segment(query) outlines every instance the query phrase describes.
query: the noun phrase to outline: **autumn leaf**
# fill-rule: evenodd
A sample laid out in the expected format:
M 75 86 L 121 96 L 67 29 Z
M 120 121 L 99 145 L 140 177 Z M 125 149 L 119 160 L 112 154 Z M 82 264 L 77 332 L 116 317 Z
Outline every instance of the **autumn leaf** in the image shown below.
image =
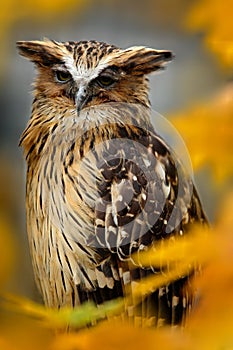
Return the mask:
M 159 243 L 146 251 L 133 255 L 132 259 L 131 268 L 135 268 L 135 264 L 138 264 L 144 266 L 164 267 L 168 266 L 168 270 L 171 264 L 176 263 L 176 264 L 184 261 L 188 264 L 194 263 L 197 259 L 201 262 L 205 262 L 211 258 L 213 254 L 213 248 L 211 244 L 210 250 L 207 253 L 205 247 L 210 240 L 210 236 L 209 229 L 202 225 L 198 225 L 192 228 L 191 234 L 184 237 L 183 236 L 177 237 L 179 238 L 172 237 Z
M 71 350 L 75 349 L 86 350 L 95 348 L 96 350 L 119 349 L 127 349 L 140 350 L 143 348 L 152 349 L 159 348 L 173 350 L 194 350 L 199 349 L 206 350 L 233 349 L 233 301 L 232 297 L 233 293 L 233 237 L 232 233 L 233 221 L 232 211 L 233 205 L 233 193 L 231 193 L 223 206 L 220 214 L 218 223 L 207 234 L 205 229 L 200 226 L 194 229 L 195 234 L 189 236 L 183 237 L 185 243 L 181 254 L 184 264 L 189 262 L 189 253 L 193 250 L 198 259 L 204 261 L 205 250 L 207 259 L 202 274 L 195 278 L 194 283 L 195 287 L 199 290 L 200 300 L 188 319 L 187 325 L 184 330 L 178 328 L 174 329 L 167 328 L 159 329 L 149 329 L 135 328 L 127 322 L 116 322 L 113 320 L 104 322 L 89 330 L 84 330 L 79 333 L 75 333 L 58 335 L 52 343 L 51 350 Z M 176 260 L 181 246 L 181 241 L 174 241 L 174 247 L 165 251 L 163 246 L 161 252 L 164 259 Z M 146 252 L 143 256 L 145 264 L 147 261 Z
M 92 349 L 99 350 L 141 350 L 145 348 L 149 350 L 159 349 L 168 350 L 180 350 L 189 349 L 190 344 L 189 339 L 187 339 L 180 329 L 175 330 L 173 334 L 169 329 L 160 330 L 141 328 L 136 328 L 126 322 L 122 322 L 108 321 L 110 322 L 105 322 L 92 329 L 83 331 L 78 334 L 75 333 L 59 335 L 55 338 L 50 350 L 88 350 Z
M 206 267 L 202 276 L 198 277 L 195 281 L 195 286 L 200 289 L 201 298 L 198 306 L 191 317 L 188 322 L 187 331 L 193 338 L 196 338 L 196 349 L 233 349 L 233 335 L 232 331 L 233 327 L 233 242 L 233 218 L 232 214 L 233 204 L 233 193 L 231 192 L 222 205 L 217 224 L 215 226 L 212 231 L 211 244 L 214 244 L 216 256 Z M 207 251 L 210 246 L 206 246 Z
M 174 264 L 182 262 L 183 266 L 188 266 L 193 259 L 203 262 L 204 268 L 202 274 L 194 279 L 194 287 L 200 291 L 200 299 L 189 318 L 185 330 L 168 328 L 158 329 L 134 328 L 127 320 L 111 317 L 109 321 L 105 321 L 92 328 L 69 333 L 58 333 L 50 336 L 39 327 L 50 328 L 57 326 L 64 326 L 73 319 L 73 315 L 77 312 L 77 318 L 73 324 L 84 325 L 83 321 L 97 320 L 98 313 L 92 304 L 80 306 L 77 310 L 67 309 L 63 311 L 46 309 L 42 306 L 24 299 L 13 298 L 8 300 L 11 304 L 11 310 L 21 311 L 23 318 L 30 316 L 34 334 L 32 338 L 30 334 L 24 339 L 29 322 L 21 323 L 13 322 L 13 330 L 17 339 L 18 335 L 15 329 L 16 325 L 23 337 L 22 345 L 26 342 L 27 346 L 12 347 L 8 346 L 9 350 L 19 349 L 40 348 L 33 345 L 36 337 L 43 333 L 43 348 L 47 350 L 88 350 L 93 348 L 102 350 L 113 349 L 140 349 L 144 347 L 148 349 L 161 348 L 170 350 L 187 349 L 192 350 L 201 349 L 206 350 L 231 349 L 233 342 L 232 330 L 233 326 L 233 303 L 232 299 L 233 291 L 233 237 L 232 233 L 233 221 L 232 211 L 233 205 L 233 192 L 222 207 L 218 221 L 212 229 L 207 233 L 203 226 L 196 227 L 186 236 L 179 240 L 169 241 L 159 247 L 157 251 L 158 257 L 143 253 L 139 260 L 147 265 L 152 262 L 157 266 L 162 260 L 163 264 L 168 261 Z M 103 310 L 112 316 L 122 311 L 114 301 L 103 305 Z M 12 340 L 9 336 L 12 332 L 12 321 L 10 329 L 5 332 L 1 341 L 11 344 Z M 141 289 L 137 291 L 143 294 L 148 280 L 144 279 L 138 284 Z M 156 278 L 154 281 L 150 280 L 150 287 L 157 288 Z M 35 319 L 40 320 L 39 324 L 35 323 Z M 173 279 L 175 274 L 167 277 Z M 174 269 L 172 273 L 178 270 Z
M 49 1 L 43 0 L 36 0 L 32 2 L 25 0 L 20 1 L 20 6 L 18 6 L 18 2 L 15 0 L 10 0 L 2 3 L 0 16 L 1 22 L 1 28 L 2 32 L 5 28 L 7 28 L 11 25 L 18 20 L 22 18 L 28 18 L 32 19 L 32 18 L 40 20 L 44 20 L 45 18 L 50 19 L 54 18 L 58 15 L 72 10 L 72 8 L 85 6 L 87 2 L 83 0 L 66 0 L 68 1 L 60 0 L 53 0 Z
M 16 250 L 15 243 L 13 239 L 13 231 L 14 231 L 12 226 L 8 219 L 1 212 L 0 219 L 0 246 L 2 247 L 0 257 L 0 287 L 4 287 L 3 286 L 7 281 L 12 271 L 13 265 L 15 264 Z
M 232 0 L 218 1 L 220 0 L 199 0 L 194 3 L 186 19 L 186 27 L 193 31 L 204 31 L 205 35 L 205 44 L 215 55 L 215 56 L 224 67 L 231 68 L 233 67 L 233 29 L 232 22 L 233 8 L 233 4 Z
M 3 301 L 1 306 L 6 309 L 26 315 L 33 318 L 37 320 L 46 327 L 59 329 L 60 328 L 64 329 L 68 326 L 79 328 L 87 326 L 96 323 L 96 321 L 119 314 L 122 310 L 123 306 L 123 302 L 120 298 L 105 303 L 97 307 L 93 302 L 87 302 L 80 306 L 76 308 L 63 307 L 59 309 L 47 308 L 42 305 L 25 298 L 13 295 L 7 294 L 3 294 L 2 297 Z
M 183 138 L 190 154 L 194 170 L 198 170 L 205 166 L 210 166 L 214 177 L 218 183 L 222 183 L 233 175 L 233 141 L 233 116 L 233 84 L 229 84 L 228 86 L 208 102 L 196 106 L 180 113 L 175 114 L 171 116 L 171 121 Z

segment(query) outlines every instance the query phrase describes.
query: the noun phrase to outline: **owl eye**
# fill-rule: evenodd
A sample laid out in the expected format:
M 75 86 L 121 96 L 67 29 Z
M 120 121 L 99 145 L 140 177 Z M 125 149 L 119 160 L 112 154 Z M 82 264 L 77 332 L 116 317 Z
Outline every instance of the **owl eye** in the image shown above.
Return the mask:
M 64 71 L 59 70 L 55 71 L 55 76 L 57 81 L 61 83 L 65 83 L 69 81 L 72 77 L 70 73 L 65 71 Z
M 111 77 L 106 75 L 101 75 L 103 76 L 99 76 L 96 80 L 97 83 L 102 87 L 108 87 L 112 85 L 117 81 Z

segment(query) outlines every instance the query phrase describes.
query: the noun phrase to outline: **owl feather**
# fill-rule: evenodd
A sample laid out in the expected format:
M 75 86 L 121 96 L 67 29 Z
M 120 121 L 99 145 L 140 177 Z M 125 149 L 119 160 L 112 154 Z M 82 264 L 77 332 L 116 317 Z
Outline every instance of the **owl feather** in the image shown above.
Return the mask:
M 45 41 L 22 41 L 17 43 L 20 54 L 34 62 L 38 71 L 34 86 L 34 97 L 31 117 L 20 141 L 24 149 L 27 165 L 26 206 L 28 235 L 36 282 L 46 305 L 50 307 L 76 306 L 90 300 L 99 305 L 106 301 L 125 295 L 127 291 L 144 278 L 153 274 L 166 273 L 166 268 L 145 267 L 134 260 L 134 255 L 152 247 L 156 248 L 165 240 L 172 239 L 188 233 L 193 224 L 207 221 L 194 185 L 174 152 L 152 126 L 150 117 L 151 113 L 148 91 L 148 74 L 161 69 L 174 57 L 170 51 L 160 50 L 139 46 L 122 49 L 105 43 L 93 41 L 67 42 Z M 193 296 L 189 289 L 191 274 L 153 291 L 137 305 L 125 305 L 125 316 L 140 324 L 146 319 L 149 325 L 159 326 L 165 324 L 181 324 L 193 302 Z M 128 267 L 134 263 L 135 269 Z

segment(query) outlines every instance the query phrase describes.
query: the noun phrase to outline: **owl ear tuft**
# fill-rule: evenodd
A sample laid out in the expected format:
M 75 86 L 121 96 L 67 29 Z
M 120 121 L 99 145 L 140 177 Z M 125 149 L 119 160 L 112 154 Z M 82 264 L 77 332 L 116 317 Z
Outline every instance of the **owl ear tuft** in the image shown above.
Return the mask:
M 46 39 L 43 41 L 18 41 L 16 44 L 20 54 L 21 55 L 27 58 L 39 66 L 50 66 L 57 63 L 61 63 L 62 61 L 62 53 L 59 46 L 59 43 Z
M 143 47 L 130 47 L 122 52 L 122 56 L 120 57 L 122 60 L 121 64 L 124 68 L 125 71 L 130 71 L 131 74 L 140 75 L 144 74 L 148 74 L 159 69 L 163 69 L 165 64 L 171 61 L 174 57 L 173 52 L 166 50 L 157 50 L 149 48 Z

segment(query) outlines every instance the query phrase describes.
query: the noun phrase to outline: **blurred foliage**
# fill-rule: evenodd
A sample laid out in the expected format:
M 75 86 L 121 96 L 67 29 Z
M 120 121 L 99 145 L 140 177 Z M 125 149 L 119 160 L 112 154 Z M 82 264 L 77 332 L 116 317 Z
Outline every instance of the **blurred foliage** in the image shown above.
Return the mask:
M 74 7 L 79 7 L 87 5 L 87 1 L 83 0 L 49 0 L 51 1 L 43 0 L 36 0 L 32 1 L 28 0 L 22 0 L 20 3 L 16 0 L 9 0 L 1 3 L 0 22 L 1 20 L 1 34 L 5 33 L 6 34 L 10 27 L 18 20 L 27 18 L 33 20 L 44 21 L 45 19 L 50 20 L 60 15 L 64 14 L 64 12 L 71 12 Z
M 135 302 L 151 289 L 173 280 L 189 270 L 198 261 L 206 265 L 202 275 L 195 278 L 193 287 L 201 291 L 199 303 L 190 316 L 184 330 L 166 328 L 157 330 L 142 328 L 135 328 L 126 321 L 119 320 L 116 316 L 122 309 L 122 300 L 115 300 L 97 309 L 93 304 L 86 304 L 74 310 L 68 309 L 52 310 L 24 298 L 2 294 L 0 313 L 0 349 L 11 350 L 43 349 L 48 350 L 125 349 L 158 348 L 176 350 L 191 349 L 233 349 L 233 253 L 233 236 L 232 232 L 233 222 L 232 210 L 233 206 L 233 192 L 227 196 L 225 203 L 218 203 L 219 218 L 209 233 L 197 226 L 187 238 L 162 244 L 155 255 L 153 251 L 140 255 L 140 260 L 143 264 L 152 263 L 156 266 L 164 262 L 170 266 L 168 274 L 143 280 L 133 292 Z M 195 170 L 210 164 L 216 185 L 232 179 L 233 169 L 233 141 L 232 117 L 233 113 L 232 84 L 228 84 L 223 90 L 204 103 L 193 106 L 188 110 L 172 116 L 174 124 L 184 138 L 189 150 Z M 212 52 L 228 73 L 233 64 L 233 51 L 231 18 L 233 5 L 231 0 L 223 2 L 216 0 L 200 0 L 192 2 L 191 10 L 187 13 L 182 12 L 189 29 L 203 32 L 205 45 Z M 1 22 L 0 35 L 2 39 L 13 23 L 20 19 L 44 19 L 45 15 L 49 19 L 77 7 L 87 5 L 84 0 L 51 1 L 43 0 L 31 2 L 24 0 L 19 3 L 14 0 L 2 3 L 0 16 Z M 0 256 L 0 289 L 4 290 L 14 264 L 16 249 L 12 237 L 13 230 L 7 216 L 0 217 L 0 242 L 2 249 Z M 57 328 L 67 328 L 67 324 L 80 328 L 79 332 L 53 332 Z M 82 329 L 83 326 L 101 319 L 106 316 L 110 319 L 90 329 Z M 125 300 L 132 297 L 129 293 Z M 176 12 L 179 7 L 176 2 Z
M 208 49 L 210 49 L 215 55 L 215 56 L 224 67 L 231 68 L 233 67 L 233 28 L 232 24 L 233 8 L 233 0 L 218 1 L 220 0 L 199 0 L 194 2 L 194 5 L 186 19 L 186 23 L 188 28 L 194 31 L 203 31 L 205 34 L 205 43 Z M 231 72 L 232 75 L 232 69 Z
M 226 182 L 230 182 L 233 174 L 233 129 L 232 125 L 233 107 L 233 83 L 227 83 L 225 87 L 207 101 L 189 107 L 189 109 L 173 115 L 171 121 L 183 137 L 191 156 L 193 166 L 195 171 L 200 170 L 201 168 L 210 166 L 216 185 L 222 185 Z M 198 0 L 193 2 L 185 18 L 186 27 L 193 31 L 204 33 L 204 42 L 207 47 L 224 69 L 225 74 L 232 78 L 233 56 L 233 27 L 231 21 L 233 10 L 233 0 L 228 0 L 221 2 L 218 0 Z
M 75 9 L 79 11 L 79 12 L 87 6 L 89 2 L 89 0 L 21 0 L 20 3 L 16 0 L 9 0 L 1 2 L 0 21 L 0 30 L 1 50 L 2 54 L 0 58 L 0 75 L 4 73 L 7 62 L 7 52 L 9 48 L 8 44 L 10 31 L 17 23 L 21 21 L 22 23 L 25 21 L 33 23 L 44 23 L 47 21 L 51 24 L 54 20 L 58 21 L 60 16 L 64 17 L 67 14 L 71 13 Z
M 30 316 L 39 321 L 45 326 L 56 329 L 65 329 L 68 327 L 82 328 L 91 324 L 95 324 L 97 321 L 117 315 L 122 311 L 124 304 L 121 298 L 110 301 L 102 305 L 97 308 L 95 304 L 91 302 L 84 303 L 81 307 L 74 309 L 64 307 L 58 310 L 47 308 L 40 304 L 34 302 L 25 298 L 7 294 L 2 294 L 2 305 L 5 309 L 19 312 L 19 313 Z
M 233 129 L 232 125 L 233 109 L 233 83 L 229 84 L 216 95 L 206 102 L 171 116 L 171 121 L 183 137 L 191 157 L 193 166 L 195 171 L 205 166 L 205 167 L 210 166 L 211 170 L 216 182 L 220 184 L 233 176 L 233 141 Z
M 151 349 L 158 348 L 176 350 L 189 349 L 193 350 L 200 349 L 206 350 L 229 349 L 233 349 L 233 336 L 232 332 L 233 322 L 233 301 L 232 297 L 233 293 L 233 237 L 232 233 L 233 221 L 232 213 L 233 199 L 233 193 L 231 193 L 224 204 L 217 224 L 208 234 L 201 228 L 195 228 L 195 234 L 188 237 L 184 240 L 181 257 L 183 262 L 188 265 L 190 260 L 190 250 L 192 256 L 203 261 L 205 249 L 206 250 L 208 263 L 202 276 L 197 277 L 194 282 L 196 287 L 201 291 L 201 298 L 198 306 L 190 316 L 187 326 L 184 330 L 166 328 L 162 330 L 134 329 L 128 324 L 110 322 L 101 324 L 91 331 L 83 331 L 79 334 L 65 335 L 59 335 L 54 341 L 55 346 L 51 349 L 62 349 L 66 350 L 77 349 L 84 350 L 93 348 L 98 349 L 140 349 L 145 347 Z M 177 252 L 179 248 L 174 242 L 174 250 L 162 250 L 157 254 L 163 256 L 164 261 L 180 261 Z
M 233 236 L 232 232 L 233 222 L 232 210 L 233 206 L 233 192 L 231 192 L 219 207 L 219 217 L 210 237 L 210 242 L 206 246 L 206 250 L 213 248 L 215 258 L 212 259 L 205 269 L 204 274 L 195 281 L 195 285 L 201 290 L 201 299 L 199 304 L 188 323 L 187 332 L 194 337 L 197 336 L 196 349 L 233 349 L 233 297 Z
M 0 260 L 0 288 L 3 288 L 9 277 L 12 272 L 13 267 L 15 263 L 16 250 L 15 243 L 13 237 L 13 231 L 14 231 L 12 226 L 8 219 L 4 216 L 0 210 L 0 245 L 1 249 Z
M 231 193 L 222 208 L 218 221 L 213 229 L 207 232 L 203 227 L 197 227 L 187 236 L 182 239 L 162 245 L 158 250 L 157 258 L 152 253 L 144 254 L 140 257 L 145 264 L 152 263 L 156 266 L 165 262 L 176 267 L 169 275 L 168 280 L 173 280 L 176 276 L 180 262 L 188 268 L 193 260 L 205 262 L 206 267 L 202 275 L 196 277 L 193 283 L 195 288 L 201 291 L 201 298 L 198 305 L 191 314 L 184 330 L 166 328 L 159 330 L 140 328 L 136 329 L 125 320 L 120 322 L 114 315 L 121 311 L 121 301 L 116 301 L 104 304 L 98 315 L 95 307 L 87 304 L 80 307 L 76 310 L 56 310 L 46 309 L 42 306 L 22 298 L 16 297 L 8 297 L 8 302 L 11 302 L 10 310 L 15 311 L 10 318 L 8 327 L 1 329 L 0 338 L 6 349 L 29 349 L 31 344 L 35 349 L 42 348 L 52 350 L 60 350 L 117 349 L 140 349 L 144 346 L 153 350 L 155 345 L 164 349 L 194 349 L 231 349 L 233 345 L 233 336 L 232 332 L 233 322 L 233 253 L 233 237 L 232 233 L 233 221 L 232 211 L 233 203 L 233 193 Z M 86 323 L 102 318 L 104 314 L 108 316 L 110 320 L 99 323 L 96 327 L 68 333 L 59 332 L 54 334 L 48 332 L 48 328 L 61 327 L 67 328 L 67 322 L 71 322 L 73 326 L 82 327 Z M 140 294 L 148 293 L 145 289 L 147 279 L 139 284 Z M 157 277 L 155 287 L 164 283 L 163 278 Z M 22 313 L 22 321 L 18 323 L 19 317 L 16 313 Z M 6 297 L 3 305 L 7 306 Z M 25 318 L 26 314 L 31 318 Z

